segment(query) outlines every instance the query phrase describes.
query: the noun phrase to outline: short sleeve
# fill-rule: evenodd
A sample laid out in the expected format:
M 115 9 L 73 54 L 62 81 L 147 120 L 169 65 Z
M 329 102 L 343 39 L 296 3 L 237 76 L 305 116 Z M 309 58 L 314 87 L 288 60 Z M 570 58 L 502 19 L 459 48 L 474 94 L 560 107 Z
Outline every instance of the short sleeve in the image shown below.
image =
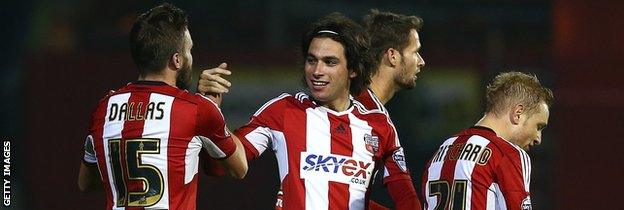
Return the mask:
M 90 165 L 97 164 L 97 158 L 95 152 L 92 135 L 88 135 L 85 140 L 84 145 L 84 155 L 83 159 L 85 163 L 90 164 Z
M 529 157 L 525 152 L 518 149 L 517 153 L 511 154 L 505 154 L 504 158 L 502 158 L 500 163 L 495 167 L 496 181 L 497 182 L 507 207 L 517 207 L 521 209 L 524 207 L 530 207 L 531 203 L 529 190 L 530 168 L 530 161 Z
M 388 120 L 386 132 L 386 137 L 387 139 L 384 146 L 385 148 L 383 156 L 384 170 L 384 183 L 397 180 L 406 180 L 404 179 L 412 180 L 407 167 L 406 158 L 403 148 L 402 148 L 395 129 L 392 123 Z
M 236 149 L 236 146 L 227 130 L 226 124 L 223 116 L 218 106 L 208 99 L 202 97 L 198 105 L 198 114 L 196 126 L 197 136 L 202 142 L 202 146 L 211 157 L 217 159 L 223 159 L 228 157 L 234 153 Z
M 283 114 L 288 106 L 288 102 L 286 98 L 291 95 L 283 94 L 282 95 L 269 101 L 259 108 L 252 117 L 249 123 L 236 130 L 235 132 L 243 144 L 245 148 L 248 159 L 252 159 L 257 157 L 265 151 L 269 146 L 269 144 L 274 137 L 273 132 L 283 130 Z

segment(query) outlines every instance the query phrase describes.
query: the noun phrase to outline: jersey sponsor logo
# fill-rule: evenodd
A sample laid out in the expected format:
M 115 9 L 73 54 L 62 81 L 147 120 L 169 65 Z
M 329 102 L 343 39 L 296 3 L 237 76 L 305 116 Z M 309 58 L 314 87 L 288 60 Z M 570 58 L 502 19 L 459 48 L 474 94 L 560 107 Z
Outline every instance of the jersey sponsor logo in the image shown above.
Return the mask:
M 365 134 L 364 136 L 365 146 L 368 151 L 372 153 L 376 153 L 378 150 L 379 146 L 379 138 L 376 136 L 371 135 L 369 134 Z
M 530 196 L 528 196 L 522 201 L 521 206 L 521 208 L 519 209 L 526 210 L 532 210 L 532 208 Z
M 301 154 L 300 174 L 302 179 L 316 179 L 320 177 L 326 177 L 329 181 L 333 181 L 348 184 L 365 188 L 368 186 L 374 167 L 374 162 L 365 160 L 358 160 L 351 157 L 332 154 L 318 154 L 303 152 Z
M 403 148 L 399 148 L 394 152 L 392 156 L 394 161 L 404 173 L 405 171 L 406 173 L 407 169 L 404 152 L 403 153 Z

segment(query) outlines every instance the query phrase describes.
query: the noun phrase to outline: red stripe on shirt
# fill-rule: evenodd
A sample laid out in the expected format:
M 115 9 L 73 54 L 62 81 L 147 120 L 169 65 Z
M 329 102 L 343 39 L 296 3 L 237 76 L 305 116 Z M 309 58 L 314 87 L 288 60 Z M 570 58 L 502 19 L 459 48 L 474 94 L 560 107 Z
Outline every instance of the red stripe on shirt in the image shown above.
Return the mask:
M 288 150 L 288 167 L 289 165 L 288 173 L 285 177 L 282 183 L 283 195 L 283 210 L 298 210 L 305 209 L 305 199 L 306 195 L 305 190 L 305 184 L 304 180 L 300 178 L 300 170 L 301 164 L 300 155 L 306 148 L 307 117 L 306 112 L 292 111 L 284 110 L 289 114 L 283 114 L 283 122 L 281 125 L 285 127 L 288 126 L 288 129 L 283 129 Z M 288 139 L 294 139 L 289 142 Z
M 196 190 L 189 190 L 189 188 L 196 188 L 196 176 L 186 187 L 184 183 L 185 177 L 185 158 L 189 143 L 192 138 L 191 134 L 195 134 L 195 125 L 197 114 L 197 106 L 184 100 L 177 98 L 173 100 L 170 116 L 170 123 L 167 150 L 168 185 L 169 189 L 169 204 L 170 209 L 196 209 Z
M 97 108 L 97 110 L 93 113 L 90 131 L 93 137 L 93 142 L 95 151 L 97 156 L 98 166 L 103 168 L 103 170 L 100 170 L 102 177 L 103 184 L 105 191 L 107 195 L 107 207 L 113 207 L 112 192 L 110 187 L 109 179 L 109 175 L 106 169 L 107 164 L 104 149 L 105 146 L 109 146 L 103 144 L 103 129 L 106 118 L 108 101 L 109 97 L 105 98 L 107 99 L 101 101 Z
M 134 154 L 127 154 L 127 140 L 134 139 L 140 139 L 142 136 L 145 120 L 130 120 L 136 117 L 137 107 L 139 103 L 146 105 L 149 103 L 149 93 L 143 92 L 132 92 L 127 103 L 127 109 L 125 117 L 124 127 L 122 131 L 122 138 L 120 142 L 120 157 L 124 178 L 128 193 L 126 198 L 129 199 L 130 193 L 128 192 L 142 192 L 147 187 L 142 180 L 131 180 L 128 170 L 127 162 L 137 159 L 137 157 L 127 157 L 127 155 L 136 155 Z M 142 210 L 142 207 L 126 207 L 126 209 L 131 209 Z M 131 200 L 127 200 L 126 205 L 131 202 Z
M 351 157 L 353 153 L 353 148 L 351 130 L 348 115 L 336 116 L 328 113 L 328 117 L 330 124 L 331 146 L 331 153 L 334 154 Z M 349 209 L 349 185 L 347 184 L 331 181 L 329 181 L 329 190 L 328 194 L 329 202 L 329 209 Z

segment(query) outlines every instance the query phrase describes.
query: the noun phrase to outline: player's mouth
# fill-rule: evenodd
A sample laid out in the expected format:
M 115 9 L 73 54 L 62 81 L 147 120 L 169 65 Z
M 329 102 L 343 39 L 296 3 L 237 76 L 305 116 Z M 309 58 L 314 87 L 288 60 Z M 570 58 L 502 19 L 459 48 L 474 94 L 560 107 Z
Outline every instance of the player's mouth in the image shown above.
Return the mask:
M 329 83 L 330 82 L 322 81 L 314 80 L 310 80 L 313 88 L 316 89 L 320 89 L 328 85 Z
M 417 70 L 414 74 L 413 78 L 415 81 L 418 77 L 418 73 L 421 71 L 419 70 Z

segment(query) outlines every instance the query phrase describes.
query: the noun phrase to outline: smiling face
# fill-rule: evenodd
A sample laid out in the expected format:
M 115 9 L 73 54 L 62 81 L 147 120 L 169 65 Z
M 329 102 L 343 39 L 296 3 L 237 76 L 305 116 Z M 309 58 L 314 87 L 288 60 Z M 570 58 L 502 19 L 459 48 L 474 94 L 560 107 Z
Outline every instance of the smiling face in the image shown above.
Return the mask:
M 409 36 L 409 43 L 407 47 L 402 50 L 401 55 L 402 59 L 398 67 L 398 70 L 395 75 L 395 82 L 401 87 L 405 89 L 412 89 L 415 85 L 417 77 L 416 75 L 420 72 L 420 68 L 425 65 L 424 59 L 420 56 L 419 52 L 421 45 L 419 39 L 419 34 L 415 29 L 411 29 Z
M 549 109 L 547 103 L 541 102 L 537 108 L 534 113 L 528 115 L 524 113 L 520 120 L 519 127 L 512 133 L 512 137 L 510 138 L 510 142 L 514 143 L 526 151 L 529 151 L 531 147 L 541 144 L 542 136 L 542 131 L 546 126 L 548 122 L 549 116 Z
M 324 37 L 318 37 L 311 40 L 304 65 L 306 83 L 314 99 L 328 105 L 332 106 L 339 105 L 348 100 L 350 79 L 355 77 L 355 73 L 347 69 L 347 61 L 344 48 L 341 43 L 337 42 L 330 38 Z

